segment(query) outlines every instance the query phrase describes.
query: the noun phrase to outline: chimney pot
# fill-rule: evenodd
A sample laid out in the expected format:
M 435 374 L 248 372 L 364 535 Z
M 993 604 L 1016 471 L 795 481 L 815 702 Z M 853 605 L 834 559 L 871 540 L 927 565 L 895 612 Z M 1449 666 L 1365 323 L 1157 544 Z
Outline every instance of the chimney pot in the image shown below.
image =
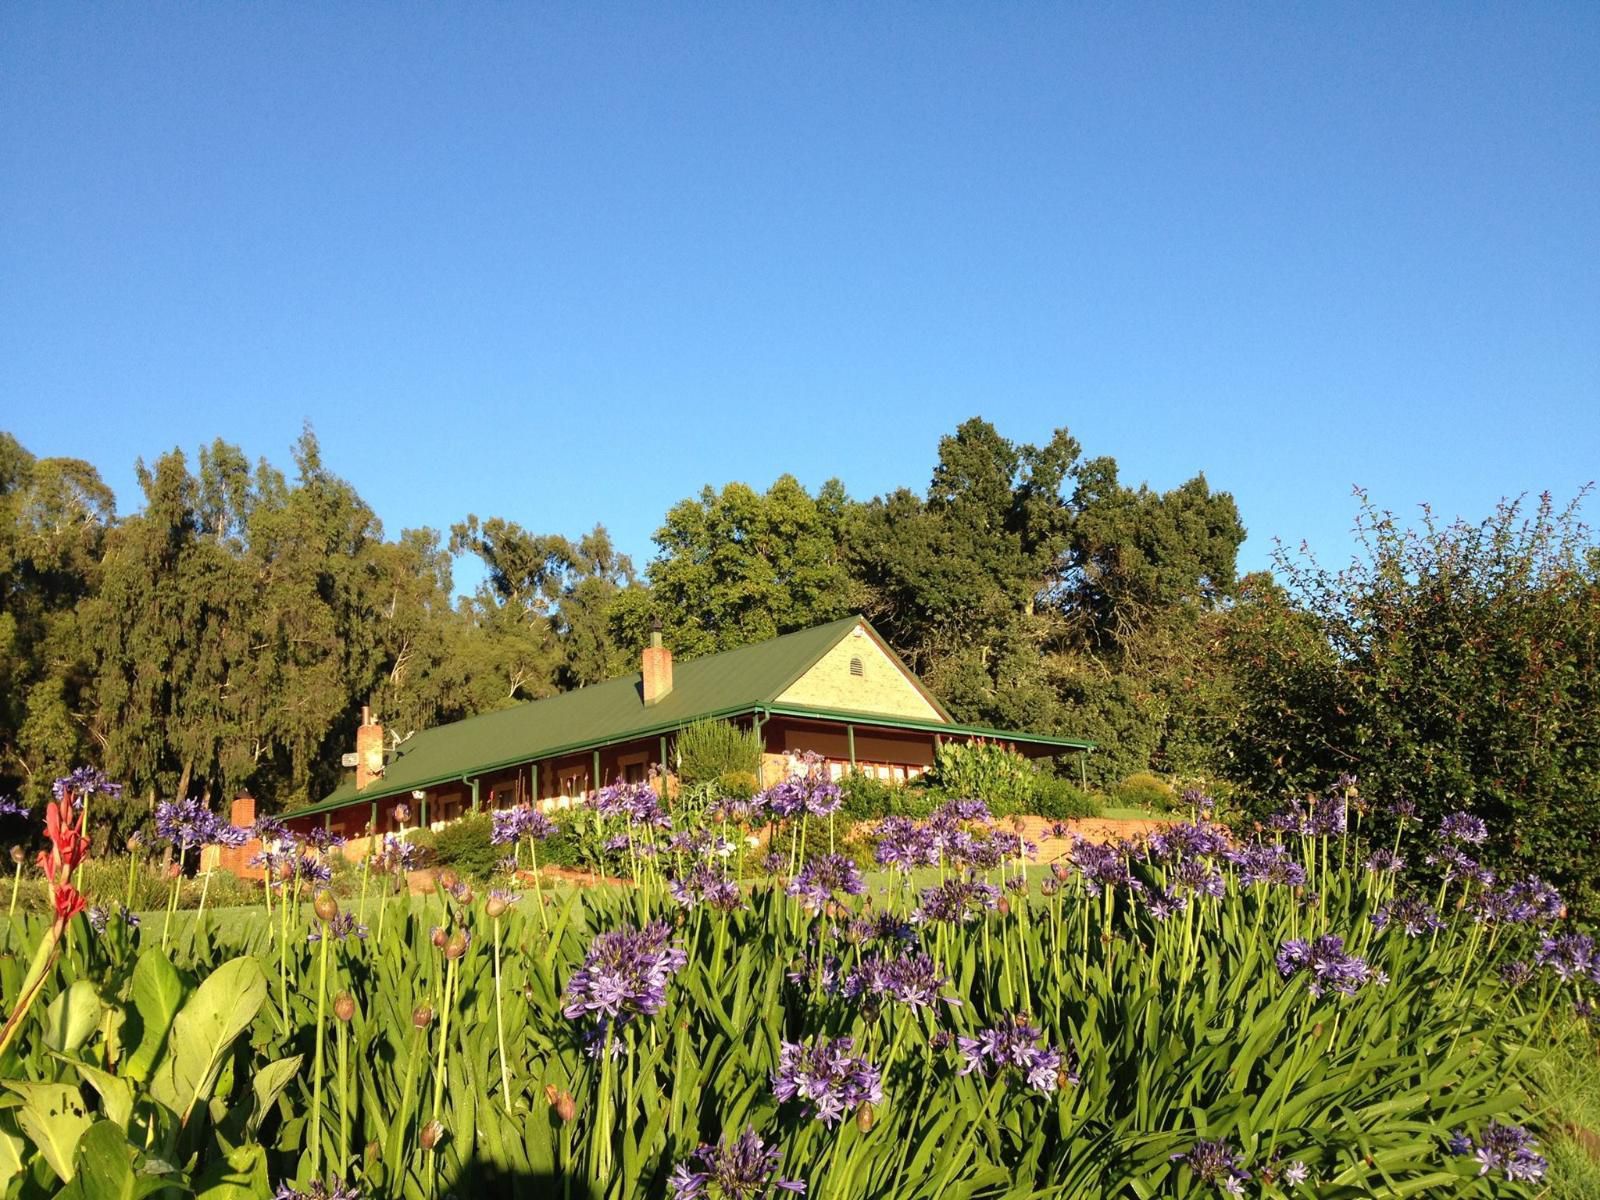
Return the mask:
M 384 739 L 383 727 L 371 715 L 369 706 L 362 706 L 362 722 L 356 734 L 356 784 L 358 792 L 381 777 L 384 771 L 383 755 Z

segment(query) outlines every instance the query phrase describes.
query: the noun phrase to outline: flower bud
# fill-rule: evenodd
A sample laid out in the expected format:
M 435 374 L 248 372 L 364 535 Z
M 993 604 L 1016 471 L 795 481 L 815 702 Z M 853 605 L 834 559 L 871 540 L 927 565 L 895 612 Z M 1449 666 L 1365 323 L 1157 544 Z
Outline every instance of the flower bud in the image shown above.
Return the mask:
M 553 1106 L 557 1100 L 558 1090 L 555 1085 L 552 1083 L 546 1085 L 544 1091 L 545 1096 L 548 1103 Z
M 462 905 L 470 905 L 474 897 L 474 893 L 471 887 L 464 882 L 457 885 L 452 891 L 454 898 Z
M 1070 867 L 1066 864 L 1059 861 L 1051 863 L 1051 871 L 1056 880 L 1065 882 L 1069 877 L 1070 873 Z
M 13 863 L 19 866 L 22 865 L 25 859 L 25 852 L 21 846 L 14 844 L 10 850 L 10 855 Z
M 459 882 L 459 877 L 453 869 L 446 868 L 439 873 L 438 879 L 438 883 L 447 891 L 455 888 Z
M 875 1118 L 874 1110 L 870 1102 L 863 1101 L 856 1111 L 855 1120 L 858 1130 L 864 1133 L 869 1132 L 873 1126 Z
M 167 869 L 167 875 L 169 879 L 176 879 L 180 876 L 182 868 L 180 863 L 175 861 L 170 863 Z
M 1011 905 L 1009 900 L 1003 896 L 998 899 L 996 906 L 998 912 L 1002 917 L 1009 916 L 1011 912 Z
M 402 803 L 395 806 L 393 810 L 393 814 L 396 820 L 402 824 L 410 818 L 410 810 L 408 805 Z
M 486 913 L 492 919 L 497 919 L 505 913 L 508 906 L 505 897 L 491 894 L 486 904 Z
M 1060 1069 L 1057 1074 L 1057 1084 L 1059 1089 L 1063 1091 L 1073 1084 L 1074 1081 L 1069 1073 L 1064 1069 Z
M 354 1018 L 356 1006 L 354 999 L 349 992 L 340 992 L 335 998 L 333 1005 L 334 1016 L 342 1022 L 349 1022 Z
M 329 891 L 325 890 L 317 894 L 314 903 L 314 910 L 317 917 L 325 923 L 333 921 L 339 914 L 339 907 L 336 899 Z
M 464 954 L 468 945 L 468 938 L 466 932 L 461 929 L 457 929 L 450 934 L 444 948 L 444 954 L 447 959 L 460 959 Z
M 447 936 L 443 928 L 439 926 L 436 926 L 431 928 L 430 939 L 435 948 L 443 949 L 447 940 Z
M 420 1131 L 419 1140 L 423 1150 L 433 1151 L 443 1139 L 445 1134 L 444 1126 L 438 1120 L 432 1120 L 425 1124 Z
M 425 1029 L 434 1020 L 434 1011 L 429 1005 L 423 1004 L 414 1009 L 412 1016 L 413 1026 L 418 1029 Z
M 558 1118 L 564 1122 L 570 1122 L 575 1118 L 576 1106 L 574 1099 L 569 1092 L 563 1090 L 558 1093 L 553 1106 Z
M 365 1161 L 369 1166 L 380 1161 L 381 1155 L 381 1144 L 375 1139 L 368 1141 L 364 1148 L 364 1157 Z

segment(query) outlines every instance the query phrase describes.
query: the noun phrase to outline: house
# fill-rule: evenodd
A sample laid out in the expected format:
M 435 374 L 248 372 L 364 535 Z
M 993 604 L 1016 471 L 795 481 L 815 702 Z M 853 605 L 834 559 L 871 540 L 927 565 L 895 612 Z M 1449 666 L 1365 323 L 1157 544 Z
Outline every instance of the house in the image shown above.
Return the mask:
M 863 618 L 854 616 L 752 645 L 677 663 L 657 632 L 642 653 L 639 672 L 599 684 L 429 729 L 389 746 L 382 728 L 365 709 L 356 735 L 355 776 L 320 802 L 286 815 L 290 827 L 303 833 L 318 825 L 354 840 L 400 829 L 397 806 L 408 807 L 407 826 L 436 826 L 468 812 L 532 802 L 547 810 L 568 805 L 615 781 L 644 781 L 658 765 L 670 776 L 675 733 L 699 718 L 725 719 L 759 731 L 764 748 L 760 785 L 781 781 L 796 757 L 807 750 L 821 754 L 834 778 L 858 770 L 893 783 L 911 780 L 930 767 L 941 739 L 1002 740 L 1031 758 L 1090 752 L 1093 744 L 1079 739 L 959 724 Z

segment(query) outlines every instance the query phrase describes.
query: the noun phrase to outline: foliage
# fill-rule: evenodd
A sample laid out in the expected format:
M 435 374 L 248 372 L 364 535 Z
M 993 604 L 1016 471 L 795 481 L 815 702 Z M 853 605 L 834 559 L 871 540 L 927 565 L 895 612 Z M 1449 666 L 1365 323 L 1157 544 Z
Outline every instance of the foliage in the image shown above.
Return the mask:
M 1041 775 L 1035 786 L 1030 808 L 1034 814 L 1053 820 L 1064 820 L 1099 817 L 1103 812 L 1103 804 L 1098 797 L 1069 780 L 1051 775 Z
M 979 740 L 963 741 L 945 740 L 937 747 L 934 764 L 926 774 L 927 783 L 954 797 L 982 798 L 996 812 L 1015 813 L 1028 811 L 1040 776 L 1036 766 L 1011 747 L 998 743 Z
M 1579 518 L 1578 501 L 1561 510 L 1545 495 L 1532 504 L 1508 501 L 1480 523 L 1440 522 L 1425 509 L 1420 528 L 1408 529 L 1363 498 L 1358 526 L 1364 553 L 1347 568 L 1334 573 L 1307 557 L 1278 556 L 1285 590 L 1261 586 L 1229 623 L 1228 646 L 1245 703 L 1226 737 L 1222 769 L 1258 798 L 1319 788 L 1341 773 L 1355 774 L 1368 797 L 1409 798 L 1429 820 L 1455 808 L 1469 808 L 1491 822 L 1499 861 L 1531 868 L 1559 883 L 1587 911 L 1600 904 L 1600 860 L 1590 850 L 1600 836 L 1600 755 L 1595 712 L 1600 711 L 1600 548 Z
M 491 843 L 492 819 L 488 812 L 467 814 L 447 824 L 434 835 L 433 853 L 438 865 L 453 868 L 461 875 L 476 882 L 485 882 L 508 851 Z
M 1172 809 L 1176 799 L 1174 790 L 1170 784 L 1159 776 L 1147 771 L 1131 773 L 1117 785 L 1112 794 L 1116 802 L 1122 806 L 1163 812 Z
M 674 753 L 678 777 L 685 786 L 724 782 L 724 776 L 746 790 L 745 795 L 753 794 L 754 781 L 760 769 L 763 746 L 761 735 L 753 728 L 742 728 L 734 722 L 706 719 L 687 724 L 678 734 L 674 742 Z

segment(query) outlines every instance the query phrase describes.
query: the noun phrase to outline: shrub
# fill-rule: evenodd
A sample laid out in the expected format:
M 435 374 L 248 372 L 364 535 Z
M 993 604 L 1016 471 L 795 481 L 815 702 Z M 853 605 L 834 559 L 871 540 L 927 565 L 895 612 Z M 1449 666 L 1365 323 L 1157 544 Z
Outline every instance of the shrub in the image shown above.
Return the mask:
M 467 815 L 446 825 L 434 836 L 434 853 L 439 865 L 453 868 L 465 878 L 480 883 L 488 879 L 508 851 L 491 843 L 492 819 L 486 812 Z
M 881 818 L 895 813 L 896 793 L 902 789 L 861 772 L 850 772 L 841 779 L 840 784 L 843 797 L 841 811 L 844 815 L 857 820 Z
M 1040 776 L 1031 809 L 1037 815 L 1054 820 L 1064 820 L 1097 817 L 1103 814 L 1103 806 L 1100 799 L 1069 780 L 1053 776 Z
M 688 786 L 707 783 L 720 783 L 725 776 L 748 777 L 753 785 L 760 767 L 763 747 L 760 735 L 753 729 L 742 729 L 731 722 L 707 719 L 694 722 L 683 728 L 675 740 L 679 781 Z
M 1174 789 L 1159 776 L 1149 771 L 1131 773 L 1118 784 L 1113 794 L 1118 803 L 1123 806 L 1163 811 L 1170 810 L 1175 800 Z
M 935 763 L 929 774 L 931 783 L 953 796 L 981 799 L 998 815 L 1025 811 L 1040 776 L 1034 765 L 1016 751 L 998 743 L 981 741 L 944 742 L 936 752 Z
M 754 796 L 759 789 L 756 773 L 737 769 L 730 769 L 722 772 L 716 779 L 715 786 L 719 796 L 747 800 Z

